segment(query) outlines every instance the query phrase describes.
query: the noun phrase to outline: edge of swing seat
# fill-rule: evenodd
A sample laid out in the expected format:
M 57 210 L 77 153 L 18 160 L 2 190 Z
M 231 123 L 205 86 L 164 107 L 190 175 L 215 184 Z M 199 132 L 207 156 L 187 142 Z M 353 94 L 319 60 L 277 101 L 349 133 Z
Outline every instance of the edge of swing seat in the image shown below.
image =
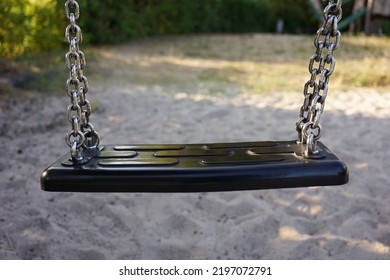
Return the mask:
M 41 175 L 41 188 L 46 191 L 61 192 L 152 192 L 156 193 L 189 192 L 212 192 L 254 190 L 320 186 L 342 185 L 347 183 L 349 179 L 348 169 L 344 162 L 322 143 L 317 142 L 322 155 L 317 159 L 308 159 L 301 156 L 303 145 L 292 141 L 269 141 L 267 142 L 252 142 L 197 144 L 159 144 L 137 145 L 112 145 L 104 146 L 94 153 L 84 155 L 87 159 L 84 164 L 73 165 L 69 160 L 70 154 L 66 155 L 46 169 Z

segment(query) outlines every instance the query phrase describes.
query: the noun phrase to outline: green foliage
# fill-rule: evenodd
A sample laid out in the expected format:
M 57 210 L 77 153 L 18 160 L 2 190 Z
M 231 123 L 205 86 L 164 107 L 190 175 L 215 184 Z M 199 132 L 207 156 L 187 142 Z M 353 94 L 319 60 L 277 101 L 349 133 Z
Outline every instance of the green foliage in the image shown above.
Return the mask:
M 23 6 L 26 0 L 13 1 L 16 3 L 13 3 L 3 0 L 0 6 L 0 16 L 1 14 L 0 23 L 0 55 L 6 55 L 12 53 L 23 53 L 24 33 L 25 32 L 24 28 L 20 28 L 20 25 L 25 25 L 25 20 L 24 15 Z
M 277 19 L 283 19 L 286 33 L 298 33 L 313 32 L 318 25 L 308 8 L 307 0 L 147 0 L 79 0 L 81 15 L 78 23 L 82 28 L 85 42 L 96 44 L 105 44 L 122 42 L 130 39 L 157 35 L 176 34 L 227 32 L 241 33 L 246 32 L 274 32 Z M 65 0 L 0 0 L 0 56 L 12 56 L 24 54 L 37 53 L 59 47 L 64 42 L 63 35 L 67 22 L 64 13 L 64 6 Z M 351 8 L 346 4 L 346 10 Z M 384 30 L 388 31 L 388 24 Z
M 0 7 L 0 56 L 20 55 L 26 53 L 34 53 L 48 50 L 58 46 L 59 37 L 62 32 L 60 28 L 59 12 L 56 8 L 56 0 L 43 0 L 39 1 L 29 0 L 1 0 Z
M 289 33 L 300 33 L 313 30 L 317 27 L 318 23 L 316 21 L 314 16 L 308 6 L 307 0 L 272 0 L 272 7 L 276 14 L 276 17 L 284 20 L 286 32 Z
M 383 30 L 384 34 L 389 35 L 390 35 L 390 20 L 386 20 L 384 24 L 384 26 Z
M 83 0 L 79 0 L 81 15 L 78 23 L 82 28 L 85 41 L 95 44 L 102 44 L 122 42 L 134 38 L 168 34 L 177 34 L 223 32 L 273 32 L 277 18 L 287 14 L 295 20 L 303 17 L 291 15 L 286 12 L 282 15 L 277 9 L 283 6 L 283 0 L 177 0 Z M 28 53 L 36 53 L 59 47 L 63 41 L 62 37 L 66 23 L 64 15 L 64 0 L 0 0 L 0 56 L 13 56 Z M 288 10 L 287 6 L 284 10 Z
M 120 1 L 110 0 L 87 0 L 82 3 L 83 16 L 79 22 L 90 35 L 91 43 L 108 43 L 124 41 L 130 38 L 167 34 L 176 34 L 204 32 L 259 32 L 272 31 L 275 20 L 270 1 L 264 0 L 166 0 L 162 1 L 156 0 L 124 0 Z

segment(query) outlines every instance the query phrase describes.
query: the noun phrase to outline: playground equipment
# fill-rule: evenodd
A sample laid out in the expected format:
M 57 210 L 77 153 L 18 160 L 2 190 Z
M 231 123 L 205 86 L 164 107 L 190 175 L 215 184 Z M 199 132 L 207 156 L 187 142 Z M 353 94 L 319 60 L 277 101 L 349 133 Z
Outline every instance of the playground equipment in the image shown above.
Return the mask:
M 81 28 L 75 23 L 80 16 L 78 3 L 74 0 L 68 0 L 65 5 L 66 15 L 69 21 L 65 34 L 66 40 L 69 44 L 69 50 L 66 54 L 66 65 L 70 75 L 67 81 L 67 93 L 70 98 L 70 104 L 67 108 L 68 120 L 71 125 L 70 131 L 64 138 L 71 151 L 45 170 L 41 177 L 42 189 L 48 191 L 77 192 L 188 192 L 233 191 L 335 185 L 348 183 L 348 168 L 332 151 L 319 141 L 322 131 L 320 120 L 328 93 L 329 80 L 334 71 L 336 61 L 334 55 L 340 44 L 341 34 L 337 27 L 342 15 L 341 0 L 330 0 L 323 12 L 323 23 L 318 31 L 314 41 L 316 49 L 309 62 L 310 79 L 304 84 L 304 101 L 299 111 L 299 118 L 296 124 L 298 135 L 296 140 L 225 143 L 179 144 L 134 144 L 100 145 L 100 137 L 90 121 L 91 105 L 87 98 L 88 82 L 83 72 L 86 63 L 84 53 L 79 49 L 82 39 Z
M 386 0 L 344 0 L 343 3 L 346 4 L 349 2 L 354 1 L 351 15 L 343 19 L 338 26 L 340 30 L 345 30 L 349 25 L 350 31 L 354 31 L 356 21 L 360 20 L 364 20 L 364 32 L 368 35 L 373 34 L 377 34 L 381 32 L 381 26 L 383 22 L 383 19 L 387 19 L 390 18 L 390 1 Z M 308 0 L 308 4 L 318 22 L 321 23 L 323 20 L 322 9 L 323 11 L 323 6 L 321 2 L 325 2 L 320 0 Z

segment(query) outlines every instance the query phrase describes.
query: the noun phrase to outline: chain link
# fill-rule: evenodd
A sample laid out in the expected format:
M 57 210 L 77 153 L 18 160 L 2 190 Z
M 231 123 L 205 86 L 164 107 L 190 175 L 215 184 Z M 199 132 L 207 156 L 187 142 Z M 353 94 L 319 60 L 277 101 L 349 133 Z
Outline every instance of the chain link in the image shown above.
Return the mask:
M 329 81 L 330 77 L 334 72 L 336 60 L 333 54 L 339 48 L 341 35 L 338 29 L 338 23 L 342 17 L 342 0 L 335 1 L 329 0 L 327 5 L 323 12 L 324 22 L 317 32 L 314 42 L 316 50 L 315 54 L 310 58 L 308 70 L 311 76 L 304 86 L 304 101 L 300 111 L 299 118 L 296 124 L 296 128 L 298 132 L 299 142 L 308 145 L 304 156 L 309 157 L 318 152 L 316 149 L 316 142 L 321 136 L 321 130 L 320 119 L 324 110 L 325 102 L 328 93 Z
M 69 50 L 65 56 L 66 68 L 69 70 L 70 76 L 66 83 L 67 89 L 67 93 L 71 100 L 71 104 L 67 108 L 68 116 L 68 120 L 71 125 L 72 129 L 65 137 L 65 141 L 71 150 L 72 161 L 75 162 L 82 160 L 81 149 L 95 148 L 99 145 L 100 137 L 90 121 L 91 109 L 91 105 L 87 97 L 87 93 L 89 89 L 88 81 L 82 72 L 86 65 L 86 61 L 84 53 L 80 49 L 80 45 L 82 41 L 82 34 L 81 29 L 76 23 L 80 16 L 79 5 L 76 0 L 68 0 L 65 4 L 65 13 L 68 20 L 69 18 L 69 24 L 66 28 L 65 33 L 65 39 L 69 44 Z

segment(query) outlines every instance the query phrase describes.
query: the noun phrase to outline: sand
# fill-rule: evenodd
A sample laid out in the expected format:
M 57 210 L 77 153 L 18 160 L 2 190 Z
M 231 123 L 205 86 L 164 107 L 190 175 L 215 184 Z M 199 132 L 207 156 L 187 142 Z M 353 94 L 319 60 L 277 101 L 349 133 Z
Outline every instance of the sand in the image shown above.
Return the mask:
M 321 140 L 333 149 L 348 165 L 350 172 L 350 183 L 343 186 L 219 193 L 163 194 L 114 194 L 50 193 L 41 191 L 39 180 L 42 170 L 68 151 L 62 138 L 69 128 L 64 118 L 69 98 L 35 94 L 28 99 L 13 97 L 1 101 L 0 120 L 2 156 L 0 160 L 0 259 L 390 259 L 390 150 L 386 148 L 390 138 L 390 94 L 363 89 L 349 92 L 333 92 L 329 95 L 323 119 L 324 134 Z M 278 93 L 266 95 L 257 95 L 232 91 L 224 95 L 204 93 L 200 90 L 185 92 L 173 87 L 143 86 L 128 84 L 119 84 L 109 87 L 97 84 L 89 98 L 99 106 L 92 116 L 92 121 L 102 136 L 102 144 L 129 143 L 164 143 L 274 140 L 288 140 L 297 138 L 294 127 L 302 97 L 301 93 Z

